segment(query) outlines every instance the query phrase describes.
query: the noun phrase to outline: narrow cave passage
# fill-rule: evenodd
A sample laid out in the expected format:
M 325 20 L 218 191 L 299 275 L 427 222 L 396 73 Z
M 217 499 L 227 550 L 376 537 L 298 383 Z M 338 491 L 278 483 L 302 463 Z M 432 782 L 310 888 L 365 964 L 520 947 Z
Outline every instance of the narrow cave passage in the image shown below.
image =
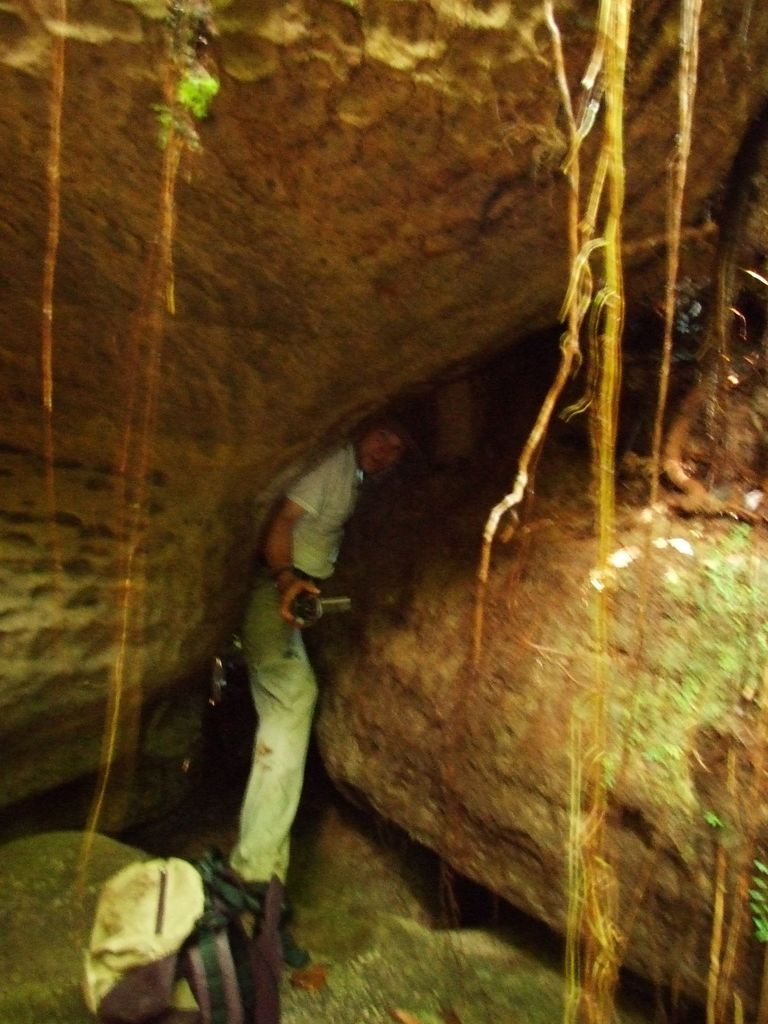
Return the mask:
M 336 1018 L 341 1012 L 337 999 L 359 1008 L 355 976 L 366 975 L 362 965 L 396 949 L 407 956 L 370 977 L 388 1002 L 386 1012 L 403 1009 L 417 1018 L 466 1022 L 499 1019 L 500 1005 L 532 1022 L 555 1020 L 562 988 L 560 940 L 477 883 L 459 875 L 454 880 L 458 927 L 447 932 L 436 856 L 409 841 L 403 832 L 350 803 L 330 785 L 318 757 L 313 753 L 296 833 L 293 887 L 297 930 L 322 963 L 329 962 L 343 977 L 344 993 L 330 982 L 322 1003 Z M 457 603 L 468 607 L 464 587 L 474 571 L 478 534 L 489 504 L 510 481 L 519 445 L 534 413 L 557 351 L 557 335 L 546 334 L 415 397 L 423 409 L 427 455 L 420 477 L 411 479 L 402 500 L 364 510 L 359 530 L 351 533 L 350 563 L 340 571 L 339 587 L 349 586 L 364 619 L 421 640 L 425 653 L 449 654 L 445 638 L 457 648 L 466 643 L 466 620 L 459 620 L 455 631 L 439 632 L 437 619 L 449 620 Z M 252 721 L 245 693 L 225 712 L 228 722 L 208 720 L 204 745 L 193 759 L 184 799 L 162 816 L 120 835 L 122 839 L 150 853 L 195 855 L 210 845 L 231 846 L 247 761 Z M 552 541 L 582 540 L 592 532 L 588 478 L 589 449 L 584 424 L 558 421 L 537 481 L 537 497 L 566 509 L 552 529 Z M 521 685 L 501 667 L 520 652 L 512 585 L 542 575 L 548 596 L 563 581 L 547 569 L 542 552 L 516 577 L 517 554 L 500 550 L 498 565 L 500 584 L 491 624 L 503 641 L 494 669 L 501 692 Z M 701 1018 L 638 982 L 629 979 L 625 1021 L 684 1024 Z M 331 680 L 339 652 L 366 642 L 361 621 L 340 619 L 317 637 L 318 670 Z M 77 813 L 67 815 L 59 795 L 39 804 L 27 832 L 41 831 L 53 824 L 79 828 Z M 643 481 L 621 478 L 620 485 L 630 507 L 641 505 Z M 303 1021 L 303 1012 L 318 1010 L 295 993 L 290 995 L 290 1020 Z M 424 578 L 414 570 L 422 556 L 440 585 L 420 588 Z M 385 929 L 381 914 L 408 921 L 407 936 Z M 493 966 L 491 992 L 476 977 Z M 471 947 L 479 930 L 489 930 L 495 938 Z M 20 820 L 8 817 L 8 837 L 20 834 Z M 367 564 L 374 567 L 375 587 L 359 571 Z M 424 960 L 430 969 L 426 977 L 413 972 Z M 393 694 L 408 681 L 395 675 Z M 480 800 L 494 794 L 478 785 Z M 395 755 L 387 752 L 384 764 L 393 765 Z M 630 427 L 638 405 L 630 403 Z M 381 543 L 370 547 L 371 530 Z M 195 680 L 200 693 L 209 680 Z M 572 504 L 579 516 L 568 520 Z M 382 682 L 374 675 L 367 688 Z M 719 798 L 714 785 L 710 802 Z

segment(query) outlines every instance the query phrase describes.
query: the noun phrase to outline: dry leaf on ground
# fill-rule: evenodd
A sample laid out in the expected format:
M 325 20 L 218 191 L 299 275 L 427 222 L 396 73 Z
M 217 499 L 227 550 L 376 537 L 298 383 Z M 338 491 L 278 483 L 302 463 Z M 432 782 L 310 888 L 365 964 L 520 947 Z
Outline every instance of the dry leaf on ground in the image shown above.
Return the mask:
M 294 987 L 310 991 L 315 991 L 325 986 L 327 979 L 328 970 L 326 965 L 318 964 L 305 968 L 297 969 L 291 974 L 290 979 L 291 983 Z

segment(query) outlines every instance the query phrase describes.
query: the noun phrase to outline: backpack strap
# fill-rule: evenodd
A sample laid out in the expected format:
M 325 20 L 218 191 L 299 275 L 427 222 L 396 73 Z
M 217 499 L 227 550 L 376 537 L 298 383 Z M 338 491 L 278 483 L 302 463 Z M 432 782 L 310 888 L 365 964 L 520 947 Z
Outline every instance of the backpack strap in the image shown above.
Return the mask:
M 201 1024 L 249 1024 L 242 1001 L 237 970 L 226 928 L 214 931 L 204 928 L 198 933 L 197 940 L 186 952 L 186 971 L 190 986 L 200 1009 Z
M 283 888 L 278 878 L 274 876 L 262 894 L 255 894 L 229 866 L 218 851 L 213 850 L 193 863 L 202 877 L 205 894 L 205 910 L 184 950 L 181 966 L 200 1008 L 201 1024 L 280 1024 L 280 980 L 282 961 L 279 933 L 279 924 L 283 908 Z M 254 918 L 253 936 L 248 935 L 242 917 L 250 913 Z
M 253 948 L 253 942 L 240 918 L 236 918 L 229 927 L 229 940 L 246 1024 L 252 1024 L 256 1014 L 256 1006 L 260 996 L 257 990 L 252 956 Z
M 261 926 L 251 946 L 252 970 L 256 985 L 256 999 L 254 1011 L 254 1024 L 279 1024 L 280 1016 L 280 977 L 282 965 L 282 954 L 279 933 L 279 924 L 282 912 L 283 900 L 283 886 L 277 877 L 273 876 L 265 892 Z
M 262 902 L 260 896 L 249 890 L 243 880 L 226 862 L 218 850 L 212 850 L 198 860 L 192 862 L 202 877 L 207 901 L 205 910 L 213 910 L 216 903 L 219 911 L 224 910 L 229 917 L 246 912 L 261 914 Z

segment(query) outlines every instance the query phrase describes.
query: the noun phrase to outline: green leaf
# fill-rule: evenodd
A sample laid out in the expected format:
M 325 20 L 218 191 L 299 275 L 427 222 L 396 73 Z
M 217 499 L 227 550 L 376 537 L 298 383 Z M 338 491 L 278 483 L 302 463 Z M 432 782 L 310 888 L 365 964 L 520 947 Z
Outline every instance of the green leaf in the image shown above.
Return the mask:
M 198 119 L 203 119 L 208 115 L 211 103 L 220 89 L 220 81 L 203 68 L 197 68 L 193 71 L 189 71 L 179 82 L 177 89 L 177 100 Z

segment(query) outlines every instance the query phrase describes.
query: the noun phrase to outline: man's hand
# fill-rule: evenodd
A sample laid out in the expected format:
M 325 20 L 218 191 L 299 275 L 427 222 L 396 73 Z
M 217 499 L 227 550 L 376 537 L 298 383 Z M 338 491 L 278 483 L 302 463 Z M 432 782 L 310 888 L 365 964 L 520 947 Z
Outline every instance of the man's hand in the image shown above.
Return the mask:
M 297 621 L 291 610 L 293 603 L 297 596 L 303 592 L 307 592 L 314 595 L 320 595 L 320 589 L 312 582 L 296 576 L 287 568 L 278 577 L 275 582 L 276 587 L 280 596 L 280 614 L 285 621 L 298 628 L 303 628 L 303 624 Z

